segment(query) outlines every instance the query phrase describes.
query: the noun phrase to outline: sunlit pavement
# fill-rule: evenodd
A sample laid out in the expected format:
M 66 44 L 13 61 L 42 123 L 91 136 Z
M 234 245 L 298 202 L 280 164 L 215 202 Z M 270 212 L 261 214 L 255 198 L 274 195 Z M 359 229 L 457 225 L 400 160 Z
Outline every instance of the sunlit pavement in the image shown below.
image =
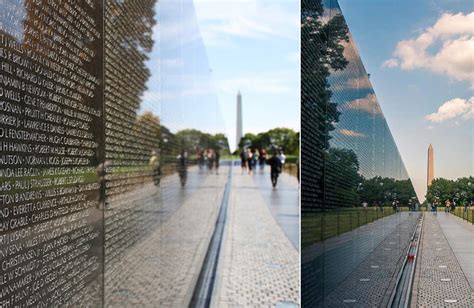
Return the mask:
M 412 296 L 412 307 L 474 307 L 474 294 L 467 277 L 472 277 L 472 264 L 473 260 L 472 247 L 473 229 L 469 227 L 467 223 L 458 218 L 445 213 L 431 213 L 427 212 L 424 216 L 423 232 L 417 264 Z
M 453 215 L 451 215 L 444 213 L 438 213 L 437 219 L 447 239 L 449 244 L 455 255 L 463 271 L 471 286 L 471 288 L 474 292 L 474 225 Z
M 212 301 L 212 305 L 218 307 L 268 307 L 283 303 L 294 304 L 299 304 L 300 257 L 297 249 L 289 238 L 293 236 L 294 231 L 289 232 L 290 225 L 295 225 L 290 219 L 300 220 L 293 214 L 299 211 L 297 185 L 292 187 L 281 179 L 275 190 L 269 189 L 271 185 L 268 165 L 266 171 L 261 174 L 258 170 L 254 175 L 242 174 L 238 165 L 234 171 L 228 209 L 226 227 L 219 261 L 216 284 Z M 290 208 L 293 203 L 293 209 Z

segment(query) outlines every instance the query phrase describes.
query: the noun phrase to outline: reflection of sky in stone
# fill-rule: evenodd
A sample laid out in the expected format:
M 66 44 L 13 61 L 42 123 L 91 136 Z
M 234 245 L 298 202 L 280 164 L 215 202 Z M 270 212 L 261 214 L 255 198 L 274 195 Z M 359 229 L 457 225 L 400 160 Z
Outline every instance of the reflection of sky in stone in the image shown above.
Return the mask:
M 344 44 L 344 56 L 349 62 L 346 68 L 341 71 L 331 71 L 328 81 L 332 92 L 331 102 L 337 104 L 337 108 L 340 113 L 338 122 L 334 123 L 335 129 L 330 133 L 331 137 L 330 142 L 331 147 L 351 149 L 355 152 L 358 158 L 360 167 L 359 171 L 364 177 L 369 178 L 376 176 L 388 177 L 405 180 L 408 176 L 393 138 L 387 124 L 378 101 L 351 35 L 349 33 L 349 42 Z M 330 18 L 340 12 L 336 1 L 325 1 L 327 7 L 331 8 L 325 14 Z
M 161 0 L 157 5 L 156 9 L 158 22 L 154 29 L 153 34 L 155 45 L 147 63 L 152 75 L 147 84 L 148 88 L 143 97 L 143 102 L 140 112 L 150 111 L 160 115 L 162 124 L 166 126 L 174 132 L 182 129 L 191 128 L 213 133 L 224 131 L 224 125 L 220 119 L 216 95 L 212 85 L 209 66 L 206 51 L 201 38 L 192 0 Z
M 23 24 L 26 17 L 25 4 L 23 0 L 2 0 L 0 3 L 0 31 L 5 33 L 13 37 L 20 43 L 22 43 L 24 36 L 24 28 Z

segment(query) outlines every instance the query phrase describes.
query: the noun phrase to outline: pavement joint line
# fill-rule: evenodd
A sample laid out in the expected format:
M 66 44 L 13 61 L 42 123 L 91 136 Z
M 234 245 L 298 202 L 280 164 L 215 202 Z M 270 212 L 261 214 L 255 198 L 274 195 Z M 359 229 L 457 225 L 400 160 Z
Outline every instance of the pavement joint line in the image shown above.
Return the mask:
M 413 245 L 410 243 L 408 246 L 405 257 L 396 281 L 394 288 L 394 290 L 391 295 L 389 302 L 389 307 L 398 307 L 400 306 L 407 307 L 410 301 L 412 290 L 415 271 L 417 260 L 416 256 L 418 253 L 418 245 L 414 246 L 414 257 L 410 263 L 409 258 Z M 412 243 L 417 237 L 421 239 L 423 228 L 423 217 L 422 215 L 418 222 L 415 226 L 410 239 Z M 407 273 L 408 275 L 408 284 L 404 283 Z M 404 272 L 409 269 L 409 272 Z M 401 285 L 402 289 L 399 288 Z M 403 283 L 403 285 L 399 284 Z
M 214 290 L 220 252 L 222 246 L 223 236 L 225 229 L 229 197 L 232 181 L 233 165 L 234 165 L 232 161 L 231 163 L 228 176 L 223 196 L 221 205 L 217 219 L 215 228 L 209 244 L 204 263 L 201 269 L 197 283 L 189 307 L 205 308 L 210 307 Z

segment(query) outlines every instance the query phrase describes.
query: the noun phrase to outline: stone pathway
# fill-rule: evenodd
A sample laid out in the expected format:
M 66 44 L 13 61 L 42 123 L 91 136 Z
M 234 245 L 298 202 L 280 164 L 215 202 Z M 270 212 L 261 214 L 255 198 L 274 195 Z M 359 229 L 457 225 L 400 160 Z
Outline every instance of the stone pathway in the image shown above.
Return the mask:
M 105 307 L 187 307 L 192 296 L 215 225 L 227 176 L 228 167 L 222 167 L 219 175 L 202 176 L 198 189 L 194 187 L 188 187 L 191 193 L 182 198 L 182 203 L 178 208 L 174 209 L 172 215 L 162 222 L 159 227 L 134 246 L 129 248 L 105 273 Z
M 474 295 L 467 279 L 439 223 L 437 216 L 432 213 L 424 213 L 423 232 L 419 255 L 417 263 L 414 283 L 413 288 L 411 307 L 474 307 Z M 437 213 L 441 216 L 444 213 Z
M 275 219 L 294 246 L 295 248 L 299 250 L 300 244 L 300 218 L 299 195 L 298 182 L 296 178 L 284 172 L 280 174 L 276 189 L 273 188 L 270 179 L 270 169 L 267 165 L 263 171 L 259 170 L 258 169 L 253 177 L 258 188 L 266 203 Z
M 471 289 L 474 290 L 474 224 L 470 223 L 455 216 L 444 213 L 438 213 L 437 218 L 444 233 L 463 271 L 471 286 Z
M 218 275 L 212 303 L 212 307 L 273 307 L 283 302 L 299 304 L 300 300 L 300 256 L 271 213 L 252 176 L 241 174 L 240 168 L 234 168 L 233 183 L 230 197 L 226 228 L 218 267 Z

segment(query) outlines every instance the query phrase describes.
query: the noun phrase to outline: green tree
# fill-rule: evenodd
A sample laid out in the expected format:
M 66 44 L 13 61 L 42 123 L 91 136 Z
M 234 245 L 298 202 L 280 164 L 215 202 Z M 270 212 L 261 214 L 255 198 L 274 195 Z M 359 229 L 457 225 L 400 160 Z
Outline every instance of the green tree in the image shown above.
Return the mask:
M 426 198 L 428 202 L 432 202 L 437 199 L 443 202 L 448 199 L 456 198 L 461 202 L 467 202 L 474 199 L 474 177 L 470 176 L 471 177 L 466 177 L 455 180 L 450 180 L 442 178 L 438 178 L 433 180 L 427 191 Z

